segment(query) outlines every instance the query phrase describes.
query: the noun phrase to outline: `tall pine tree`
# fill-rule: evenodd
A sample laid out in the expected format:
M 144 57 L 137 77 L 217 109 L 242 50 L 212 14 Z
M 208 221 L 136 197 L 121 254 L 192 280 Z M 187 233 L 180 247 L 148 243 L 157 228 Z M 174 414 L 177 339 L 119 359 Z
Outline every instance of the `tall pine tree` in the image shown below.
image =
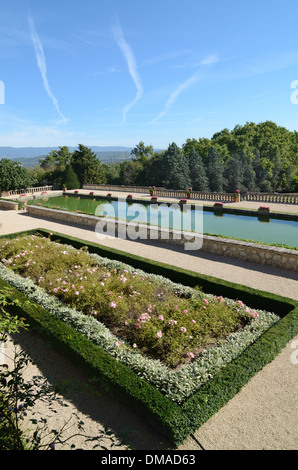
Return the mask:
M 208 192 L 209 190 L 209 184 L 204 163 L 202 159 L 198 154 L 194 148 L 189 152 L 187 157 L 188 165 L 189 172 L 191 181 L 191 186 L 195 191 L 199 191 Z
M 175 143 L 171 143 L 168 148 L 164 155 L 163 169 L 164 175 L 164 184 L 167 188 L 174 189 L 183 190 L 187 189 L 190 185 L 190 178 L 187 164 L 186 159 L 183 153 L 179 147 Z
M 215 146 L 211 146 L 208 152 L 206 160 L 206 169 L 207 175 L 209 182 L 209 187 L 212 192 L 223 192 L 224 180 L 224 171 L 223 166 L 220 155 Z
M 79 143 L 79 148 L 73 152 L 72 157 L 71 163 L 73 168 L 79 179 L 81 185 L 86 184 L 102 184 L 104 179 L 104 170 L 99 159 L 97 157 L 95 153 L 89 148 Z

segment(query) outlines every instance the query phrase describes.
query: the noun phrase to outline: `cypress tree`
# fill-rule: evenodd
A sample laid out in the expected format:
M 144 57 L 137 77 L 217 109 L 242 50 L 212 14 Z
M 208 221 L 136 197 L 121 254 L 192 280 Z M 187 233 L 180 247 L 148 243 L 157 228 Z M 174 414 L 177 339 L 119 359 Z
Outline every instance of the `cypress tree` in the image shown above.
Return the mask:
M 254 149 L 254 152 L 255 158 L 253 162 L 253 168 L 255 172 L 256 176 L 256 186 L 258 187 L 259 191 L 264 192 L 271 191 L 270 177 L 266 169 L 263 165 L 262 160 L 260 153 L 258 149 Z
M 80 188 L 80 183 L 78 178 L 71 164 L 67 164 L 69 165 L 67 166 L 64 174 L 63 183 L 67 189 L 71 190 Z
M 71 164 L 79 179 L 81 185 L 86 184 L 102 184 L 104 179 L 104 171 L 100 161 L 97 157 L 95 153 L 89 148 L 79 143 L 79 148 L 73 152 Z
M 225 173 L 225 187 L 228 192 L 234 192 L 237 190 L 243 191 L 243 175 L 244 177 L 243 171 L 244 169 L 239 153 L 233 154 L 228 163 Z
M 164 163 L 163 168 L 165 180 L 164 181 L 165 186 L 172 189 L 177 189 L 182 190 L 187 189 L 190 185 L 190 178 L 186 159 L 183 153 L 179 147 L 175 143 L 171 143 L 168 148 L 164 155 Z
M 220 155 L 217 149 L 213 146 L 211 146 L 208 152 L 206 160 L 206 169 L 207 175 L 209 182 L 209 187 L 212 192 L 223 192 L 224 180 L 224 171 L 223 166 Z
M 203 160 L 199 154 L 197 153 L 195 149 L 192 149 L 189 154 L 187 158 L 188 162 L 188 167 L 191 180 L 191 185 L 194 190 L 198 191 L 202 191 L 209 192 L 209 187 L 208 180 L 205 167 Z

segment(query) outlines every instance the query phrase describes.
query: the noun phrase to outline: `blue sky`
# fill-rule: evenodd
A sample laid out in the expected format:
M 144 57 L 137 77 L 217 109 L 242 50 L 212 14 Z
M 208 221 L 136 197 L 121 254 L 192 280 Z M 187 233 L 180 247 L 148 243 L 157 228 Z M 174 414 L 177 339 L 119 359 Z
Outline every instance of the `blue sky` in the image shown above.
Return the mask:
M 224 128 L 233 129 L 235 125 L 270 120 L 291 130 L 297 129 L 298 117 L 298 106 L 291 101 L 291 83 L 298 79 L 297 0 L 272 1 L 198 0 L 50 0 L 0 0 L 0 146 L 75 146 L 79 143 L 89 146 L 124 146 L 133 147 L 141 141 L 156 148 L 165 148 L 173 142 L 180 146 L 189 138 L 209 137 Z

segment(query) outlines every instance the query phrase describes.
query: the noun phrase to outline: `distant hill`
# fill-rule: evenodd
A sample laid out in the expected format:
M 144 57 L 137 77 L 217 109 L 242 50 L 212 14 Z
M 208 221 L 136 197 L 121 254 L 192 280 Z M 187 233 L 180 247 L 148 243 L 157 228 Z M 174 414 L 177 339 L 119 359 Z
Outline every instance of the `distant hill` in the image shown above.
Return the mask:
M 0 147 L 0 159 L 5 158 L 18 161 L 25 167 L 33 167 L 39 165 L 39 159 L 44 157 L 54 150 L 58 150 L 60 147 Z M 93 145 L 92 150 L 102 162 L 114 162 L 128 160 L 131 158 L 131 152 L 132 148 L 128 147 L 116 146 L 102 147 Z M 78 148 L 76 147 L 68 147 L 71 153 Z

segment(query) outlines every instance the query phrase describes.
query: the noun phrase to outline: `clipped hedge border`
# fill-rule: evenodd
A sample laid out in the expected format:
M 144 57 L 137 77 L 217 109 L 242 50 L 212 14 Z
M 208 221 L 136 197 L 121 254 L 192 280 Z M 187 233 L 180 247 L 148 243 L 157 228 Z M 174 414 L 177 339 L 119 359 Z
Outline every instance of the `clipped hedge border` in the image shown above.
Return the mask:
M 140 378 L 127 367 L 116 360 L 75 330 L 54 317 L 47 311 L 32 301 L 26 302 L 26 296 L 10 286 L 13 299 L 20 299 L 20 305 L 14 308 L 14 313 L 25 317 L 30 324 L 41 328 L 43 333 L 51 338 L 71 359 L 78 361 L 94 375 L 108 381 L 119 398 L 140 412 L 155 425 L 158 424 L 161 431 L 177 445 L 204 423 L 236 394 L 248 381 L 277 355 L 298 332 L 298 302 L 282 297 L 243 286 L 167 265 L 159 262 L 149 261 L 143 258 L 58 233 L 51 232 L 51 240 L 72 245 L 77 249 L 87 245 L 89 252 L 120 261 L 148 272 L 164 276 L 175 282 L 192 287 L 199 286 L 204 292 L 242 300 L 250 307 L 271 311 L 283 318 L 274 325 L 236 359 L 229 364 L 181 405 L 176 404 L 164 396 L 155 388 Z M 14 238 L 21 235 L 30 235 L 38 233 L 47 237 L 51 231 L 38 229 L 1 236 L 0 238 Z M 9 286 L 1 280 L 0 288 Z

